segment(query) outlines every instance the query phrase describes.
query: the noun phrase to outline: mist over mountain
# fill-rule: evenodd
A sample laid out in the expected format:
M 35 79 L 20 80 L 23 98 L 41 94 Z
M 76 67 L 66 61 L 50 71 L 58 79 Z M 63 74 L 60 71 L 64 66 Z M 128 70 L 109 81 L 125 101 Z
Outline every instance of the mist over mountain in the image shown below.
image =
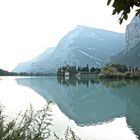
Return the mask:
M 14 70 L 12 71 L 19 72 L 27 72 L 36 71 L 40 71 L 40 70 L 38 66 L 41 62 L 43 62 L 47 59 L 49 58 L 50 54 L 54 51 L 55 47 L 52 47 L 45 50 L 45 51 L 33 59 L 27 62 L 25 62 L 18 64 Z
M 113 57 L 110 58 L 110 63 L 118 63 L 123 64 L 134 67 L 140 67 L 140 18 L 138 17 L 134 17 L 131 22 L 126 28 L 125 37 L 126 44 L 123 51 L 118 54 L 113 56 Z
M 124 34 L 122 33 L 118 33 L 89 27 L 83 26 L 78 26 L 73 30 L 71 31 L 62 38 L 54 50 L 48 55 L 47 52 L 40 55 L 36 58 L 31 61 L 26 62 L 18 65 L 14 70 L 14 71 L 19 72 L 56 72 L 57 68 L 58 68 L 64 65 L 69 65 L 80 66 L 82 67 L 87 65 L 88 63 L 89 67 L 102 67 L 104 63 L 105 60 L 109 57 L 116 54 L 122 50 L 125 42 L 124 41 Z

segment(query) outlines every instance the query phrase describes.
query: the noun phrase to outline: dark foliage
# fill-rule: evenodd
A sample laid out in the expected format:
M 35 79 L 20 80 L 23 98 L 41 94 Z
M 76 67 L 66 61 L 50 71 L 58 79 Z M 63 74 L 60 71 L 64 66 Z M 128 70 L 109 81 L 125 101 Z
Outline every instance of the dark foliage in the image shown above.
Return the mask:
M 140 0 L 108 0 L 107 3 L 107 5 L 110 5 L 112 1 L 112 7 L 114 8 L 112 14 L 112 15 L 119 14 L 120 14 L 119 19 L 119 21 L 120 25 L 123 21 L 123 20 L 127 20 L 128 18 L 128 16 L 131 11 L 134 7 L 140 7 Z M 136 17 L 137 15 L 140 16 L 140 9 L 138 9 L 134 12 L 136 12 Z

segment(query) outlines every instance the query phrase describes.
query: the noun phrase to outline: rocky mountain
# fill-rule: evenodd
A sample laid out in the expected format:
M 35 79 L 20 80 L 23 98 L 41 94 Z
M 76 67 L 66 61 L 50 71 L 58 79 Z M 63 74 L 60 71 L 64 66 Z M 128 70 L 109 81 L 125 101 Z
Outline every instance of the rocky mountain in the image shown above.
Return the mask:
M 104 64 L 104 60 L 113 55 L 116 54 L 121 51 L 124 45 L 124 34 L 93 28 L 88 27 L 84 26 L 77 26 L 76 28 L 67 34 L 61 39 L 56 48 L 49 56 L 50 57 L 43 57 L 43 61 L 38 60 L 34 62 L 34 58 L 32 62 L 30 61 L 26 63 L 20 65 L 16 67 L 14 71 L 18 72 L 22 71 L 35 72 L 56 72 L 57 68 L 68 64 L 68 65 L 83 66 L 89 65 L 89 67 L 100 67 Z
M 113 57 L 110 58 L 110 63 L 117 63 L 124 64 L 130 66 L 137 67 L 135 66 L 140 67 L 140 18 L 138 17 L 134 17 L 130 24 L 126 27 L 125 37 L 126 43 L 124 50 L 118 54 L 113 56 Z

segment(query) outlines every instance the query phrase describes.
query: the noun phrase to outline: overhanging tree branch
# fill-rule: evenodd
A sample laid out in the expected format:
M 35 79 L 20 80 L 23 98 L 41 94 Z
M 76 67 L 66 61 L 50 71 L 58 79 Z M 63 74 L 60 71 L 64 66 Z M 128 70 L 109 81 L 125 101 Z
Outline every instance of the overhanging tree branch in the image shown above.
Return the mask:
M 131 11 L 134 7 L 140 7 L 140 0 L 108 0 L 107 3 L 107 5 L 110 5 L 112 2 L 112 7 L 114 8 L 112 14 L 113 15 L 118 14 L 118 15 L 120 14 L 119 18 L 119 22 L 121 25 L 123 21 L 128 19 L 128 16 Z M 136 10 L 135 9 L 135 14 L 136 16 L 140 16 L 140 8 Z

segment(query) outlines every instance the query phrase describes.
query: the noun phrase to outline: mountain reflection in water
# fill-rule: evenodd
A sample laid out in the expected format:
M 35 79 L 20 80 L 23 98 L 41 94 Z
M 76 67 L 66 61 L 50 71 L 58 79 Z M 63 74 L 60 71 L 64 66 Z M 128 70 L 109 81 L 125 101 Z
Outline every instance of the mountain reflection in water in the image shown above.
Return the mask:
M 140 138 L 140 118 L 139 120 L 140 112 L 140 81 L 125 81 L 121 80 L 121 81 L 116 80 L 112 81 L 104 80 L 100 81 L 96 79 L 74 79 L 76 78 L 70 79 L 58 78 L 54 77 L 50 77 L 44 78 L 38 77 L 36 78 L 22 78 L 16 79 L 17 83 L 31 88 L 44 97 L 48 101 L 54 101 L 60 109 L 66 116 L 75 121 L 76 124 L 80 126 L 97 125 L 97 124 L 113 120 L 113 119 L 124 116 L 129 127 L 133 130 L 136 135 Z

